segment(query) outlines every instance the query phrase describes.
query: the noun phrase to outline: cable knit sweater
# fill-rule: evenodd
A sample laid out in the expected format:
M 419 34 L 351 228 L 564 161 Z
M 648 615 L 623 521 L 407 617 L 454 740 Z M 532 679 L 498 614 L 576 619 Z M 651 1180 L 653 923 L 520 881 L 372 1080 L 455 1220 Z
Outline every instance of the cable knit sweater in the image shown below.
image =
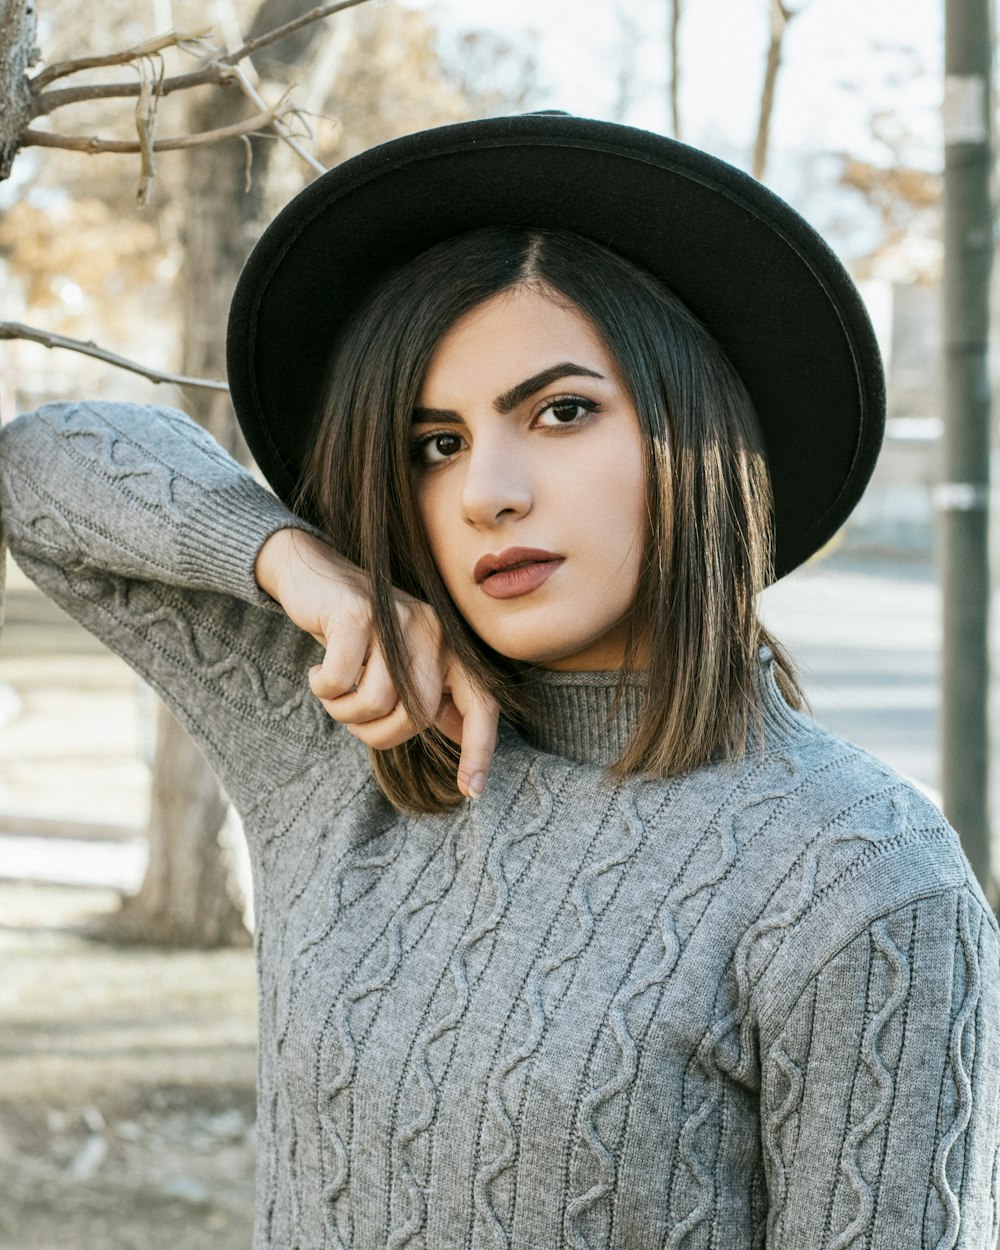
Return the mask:
M 11 424 L 0 439 L 3 522 L 18 562 L 49 594 L 129 661 L 165 697 L 205 750 L 242 816 L 254 866 L 259 976 L 259 1150 L 255 1250 L 555 1250 L 559 1248 L 859 1250 L 995 1246 L 1000 1132 L 1000 968 L 997 926 L 952 832 L 936 809 L 889 768 L 785 706 L 764 659 L 765 736 L 741 762 L 715 762 L 681 778 L 613 780 L 602 767 L 634 724 L 643 690 L 634 684 L 614 724 L 606 724 L 614 674 L 549 674 L 542 678 L 548 713 L 530 743 L 505 727 L 484 797 L 445 815 L 400 816 L 374 786 L 363 747 L 326 716 L 305 685 L 318 651 L 255 586 L 252 564 L 266 535 L 293 522 L 283 507 L 179 412 L 132 405 L 54 405 Z

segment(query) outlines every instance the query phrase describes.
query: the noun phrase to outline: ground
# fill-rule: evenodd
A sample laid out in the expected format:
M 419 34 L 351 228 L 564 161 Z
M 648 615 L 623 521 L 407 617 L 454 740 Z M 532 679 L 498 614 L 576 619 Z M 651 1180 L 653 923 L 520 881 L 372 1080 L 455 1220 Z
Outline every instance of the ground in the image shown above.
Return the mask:
M 255 995 L 252 953 L 247 950 L 197 953 L 115 947 L 86 937 L 86 920 L 117 905 L 114 891 L 7 882 L 0 885 L 0 1019 L 0 1163 L 4 1199 L 0 1207 L 0 1250 L 249 1250 L 253 1224 Z

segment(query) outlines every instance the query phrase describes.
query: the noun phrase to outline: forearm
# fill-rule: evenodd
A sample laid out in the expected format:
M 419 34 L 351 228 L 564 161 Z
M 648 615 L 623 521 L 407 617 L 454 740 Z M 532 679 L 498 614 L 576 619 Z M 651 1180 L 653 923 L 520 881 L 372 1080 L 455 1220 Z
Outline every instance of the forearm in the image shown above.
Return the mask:
M 254 559 L 270 534 L 301 523 L 201 430 L 179 413 L 130 405 L 50 405 L 11 424 L 0 434 L 0 506 L 6 534 L 21 566 L 56 602 L 120 655 L 160 692 L 212 761 L 234 800 L 245 810 L 269 789 L 307 764 L 318 742 L 326 742 L 331 727 L 307 689 L 306 670 L 317 659 L 316 645 L 285 618 L 254 580 Z
M 50 564 L 64 571 L 93 569 L 125 577 L 229 594 L 250 602 L 267 603 L 253 578 L 253 562 L 261 545 L 277 528 L 301 524 L 202 430 L 176 411 L 129 404 L 54 404 L 13 422 L 0 434 L 0 503 L 7 537 L 15 556 L 23 556 L 36 570 Z
M 337 579 L 363 592 L 366 580 L 359 569 L 337 553 L 331 546 L 305 528 L 283 528 L 274 531 L 261 544 L 254 563 L 254 574 L 258 587 L 278 603 L 283 603 L 288 596 L 288 589 L 305 575 L 318 575 L 330 581 Z

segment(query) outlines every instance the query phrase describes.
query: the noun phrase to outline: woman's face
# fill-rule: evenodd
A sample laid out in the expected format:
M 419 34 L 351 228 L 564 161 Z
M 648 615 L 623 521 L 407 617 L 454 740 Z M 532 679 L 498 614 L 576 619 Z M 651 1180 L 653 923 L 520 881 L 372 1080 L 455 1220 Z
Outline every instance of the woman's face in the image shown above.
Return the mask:
M 624 657 L 627 619 L 635 597 L 647 530 L 643 441 L 635 411 L 612 358 L 590 321 L 574 307 L 561 305 L 535 290 L 517 289 L 494 296 L 459 319 L 438 343 L 423 381 L 412 431 L 415 494 L 437 568 L 459 611 L 482 641 L 504 656 L 554 669 L 593 670 L 620 668 Z

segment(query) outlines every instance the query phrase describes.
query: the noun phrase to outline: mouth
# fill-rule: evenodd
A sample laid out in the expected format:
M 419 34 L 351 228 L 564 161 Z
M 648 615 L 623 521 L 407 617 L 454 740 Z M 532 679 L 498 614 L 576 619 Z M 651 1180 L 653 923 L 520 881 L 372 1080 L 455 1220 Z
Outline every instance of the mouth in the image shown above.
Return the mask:
M 477 584 L 481 584 L 494 575 L 536 565 L 544 565 L 561 562 L 564 558 L 547 550 L 515 547 L 506 549 L 497 555 L 491 553 L 484 556 L 476 563 L 472 574 Z
M 564 557 L 544 550 L 524 548 L 509 548 L 497 555 L 490 554 L 481 558 L 476 564 L 473 575 L 480 589 L 492 599 L 513 599 L 525 596 L 542 586 L 563 563 Z

